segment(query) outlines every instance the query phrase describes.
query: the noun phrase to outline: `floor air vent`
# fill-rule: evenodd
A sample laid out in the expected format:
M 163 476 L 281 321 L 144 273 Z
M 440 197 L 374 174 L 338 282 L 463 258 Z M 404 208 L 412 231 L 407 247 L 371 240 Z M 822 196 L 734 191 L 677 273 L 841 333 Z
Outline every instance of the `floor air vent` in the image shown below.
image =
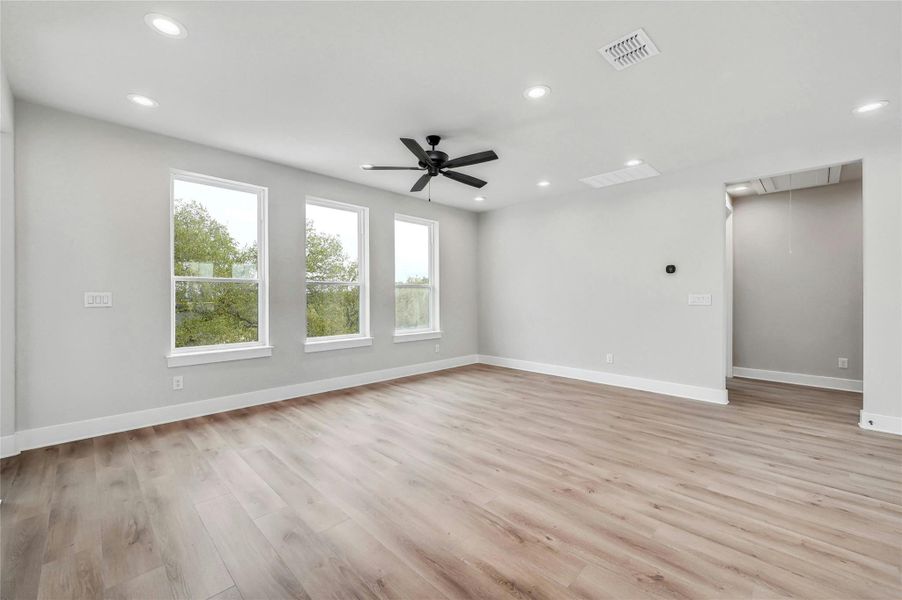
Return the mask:
M 652 177 L 660 175 L 658 171 L 650 165 L 644 163 L 639 165 L 580 179 L 584 183 L 595 188 L 600 188 Z
M 660 53 L 644 30 L 641 28 L 597 50 L 617 71 L 625 69 Z

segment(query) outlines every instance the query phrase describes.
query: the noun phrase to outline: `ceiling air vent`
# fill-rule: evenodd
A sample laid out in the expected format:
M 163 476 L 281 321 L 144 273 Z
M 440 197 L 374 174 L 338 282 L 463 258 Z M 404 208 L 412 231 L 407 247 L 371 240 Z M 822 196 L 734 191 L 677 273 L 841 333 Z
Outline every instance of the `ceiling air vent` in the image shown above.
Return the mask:
M 579 180 L 592 187 L 597 188 L 605 187 L 642 179 L 653 177 L 660 175 L 658 171 L 650 165 L 644 163 L 638 166 L 625 168 L 585 178 Z
M 627 68 L 660 53 L 644 30 L 641 28 L 597 50 L 618 71 Z

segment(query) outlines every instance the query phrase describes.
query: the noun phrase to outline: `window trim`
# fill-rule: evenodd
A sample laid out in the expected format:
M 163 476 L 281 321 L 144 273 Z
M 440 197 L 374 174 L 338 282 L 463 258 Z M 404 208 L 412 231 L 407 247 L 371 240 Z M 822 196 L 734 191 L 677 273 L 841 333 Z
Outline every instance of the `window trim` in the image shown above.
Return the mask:
M 358 221 L 358 282 L 322 281 L 308 281 L 306 275 L 306 226 L 305 232 L 304 311 L 304 349 L 306 353 L 352 348 L 372 345 L 373 339 L 370 333 L 370 298 L 369 247 L 369 207 L 308 195 L 305 199 L 305 209 L 304 218 L 306 223 L 307 212 L 306 208 L 308 204 L 356 213 Z M 359 316 L 359 333 L 329 336 L 307 337 L 306 308 L 306 297 L 308 284 L 358 286 L 360 303 Z
M 428 226 L 429 230 L 429 255 L 428 259 L 430 284 L 397 284 L 396 268 L 397 262 L 397 249 L 395 244 L 393 256 L 393 290 L 395 294 L 394 312 L 396 316 L 397 292 L 398 287 L 431 289 L 430 323 L 427 328 L 399 329 L 396 321 L 394 325 L 394 342 L 399 343 L 440 338 L 442 334 L 440 323 L 440 301 L 439 268 L 440 264 L 439 255 L 440 250 L 439 241 L 439 221 L 395 213 L 393 224 L 398 221 Z
M 170 169 L 169 204 L 169 243 L 170 315 L 170 340 L 167 361 L 169 367 L 174 367 L 272 356 L 269 333 L 268 210 L 268 187 L 261 186 L 178 169 Z M 174 185 L 177 180 L 255 194 L 257 198 L 257 279 L 238 278 L 176 276 L 174 260 Z M 258 287 L 258 341 L 176 348 L 176 287 L 178 281 L 256 283 Z

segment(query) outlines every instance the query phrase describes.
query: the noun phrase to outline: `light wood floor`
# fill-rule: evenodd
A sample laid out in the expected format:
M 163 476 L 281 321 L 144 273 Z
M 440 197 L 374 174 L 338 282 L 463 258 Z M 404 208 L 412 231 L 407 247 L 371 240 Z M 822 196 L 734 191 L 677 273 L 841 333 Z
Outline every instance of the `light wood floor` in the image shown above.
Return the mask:
M 2 462 L 2 598 L 17 598 L 409 598 L 871 598 L 902 598 L 902 438 L 860 430 L 855 424 L 860 395 L 738 380 L 731 384 L 731 405 L 720 406 L 486 366 L 474 366 L 26 452 Z

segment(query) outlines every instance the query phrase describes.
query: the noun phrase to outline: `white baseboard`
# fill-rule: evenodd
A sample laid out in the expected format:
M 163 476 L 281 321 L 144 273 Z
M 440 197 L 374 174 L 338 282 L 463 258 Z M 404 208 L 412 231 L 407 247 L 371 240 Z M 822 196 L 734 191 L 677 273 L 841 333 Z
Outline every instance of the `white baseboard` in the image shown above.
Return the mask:
M 16 443 L 16 438 L 15 434 L 4 436 L 0 436 L 0 458 L 5 458 L 19 453 Z
M 765 370 L 733 366 L 733 376 L 762 380 L 821 388 L 859 392 L 863 392 L 863 384 L 862 380 L 847 379 L 787 372 Z
M 872 413 L 867 413 L 862 410 L 860 416 L 859 426 L 863 429 L 899 435 L 902 435 L 902 417 L 897 417 Z
M 442 370 L 477 363 L 478 355 L 466 355 L 447 359 L 343 376 L 186 403 L 27 430 L 18 431 L 13 441 L 7 442 L 8 435 L 3 438 L 3 457 L 14 454 L 21 451 L 186 419 L 305 396 Z M 11 444 L 11 452 L 7 454 L 7 443 Z
M 492 365 L 545 374 L 656 393 L 719 404 L 728 404 L 727 389 L 721 389 L 689 385 L 598 371 L 494 356 L 480 355 L 479 362 Z
M 599 371 L 485 355 L 467 355 L 453 358 L 308 382 L 98 418 L 20 431 L 14 435 L 0 436 L 0 457 L 13 456 L 21 451 L 186 419 L 299 397 L 448 369 L 480 362 L 486 364 L 610 385 L 719 404 L 728 404 L 727 390 L 689 385 Z M 734 367 L 735 376 L 855 391 L 861 391 L 860 381 Z M 861 412 L 860 427 L 870 430 L 902 434 L 902 418 Z

